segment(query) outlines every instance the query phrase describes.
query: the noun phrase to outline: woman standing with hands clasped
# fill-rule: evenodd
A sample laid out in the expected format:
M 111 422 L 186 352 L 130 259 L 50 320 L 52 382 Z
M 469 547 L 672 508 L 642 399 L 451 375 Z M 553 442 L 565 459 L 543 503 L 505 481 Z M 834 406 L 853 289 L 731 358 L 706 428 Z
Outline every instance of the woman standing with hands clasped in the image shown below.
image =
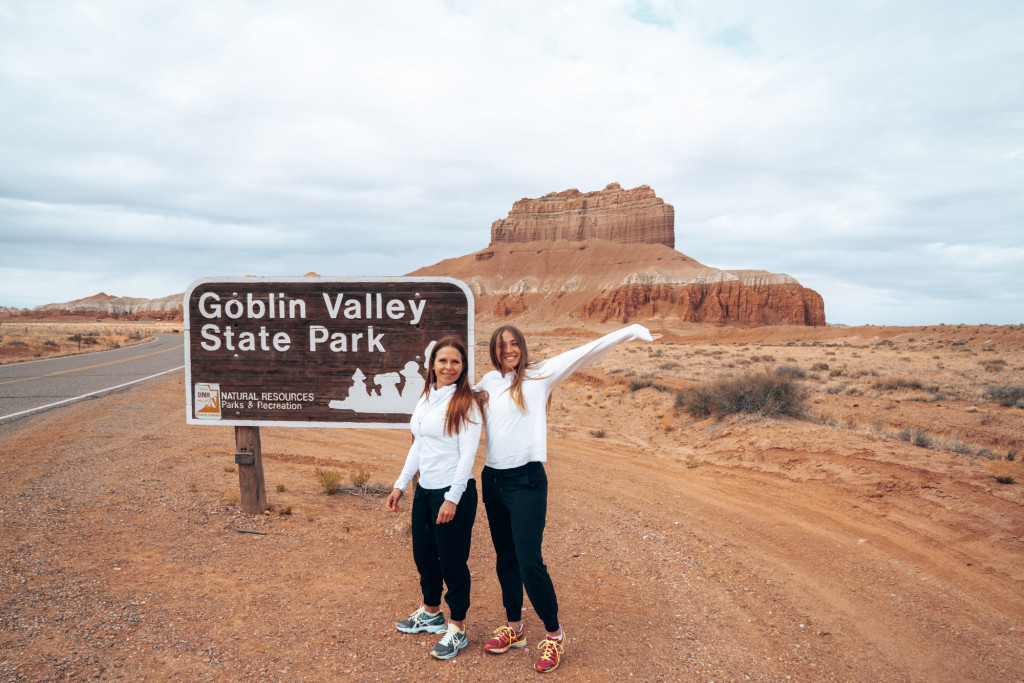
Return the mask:
M 397 512 L 405 488 L 417 472 L 421 474 L 415 490 L 411 511 L 413 556 L 420 578 L 423 604 L 407 619 L 396 622 L 396 628 L 404 633 L 446 632 L 429 654 L 438 659 L 451 659 L 468 644 L 464 624 L 470 601 L 470 574 L 467 564 L 477 504 L 477 492 L 472 470 L 482 429 L 482 404 L 487 394 L 470 388 L 466 371 L 467 351 L 460 339 L 446 336 L 434 346 L 430 354 L 426 387 L 414 411 L 410 425 L 414 438 L 402 471 L 387 501 L 388 508 Z M 450 610 L 450 622 L 446 620 L 440 609 L 443 584 L 448 588 L 445 598 Z
M 539 645 L 541 653 L 535 665 L 537 672 L 548 673 L 558 668 L 566 641 L 559 621 L 556 595 L 541 552 L 546 517 L 547 480 L 543 464 L 547 458 L 546 429 L 546 409 L 553 389 L 577 370 L 597 360 L 618 344 L 636 339 L 654 341 L 662 337 L 639 325 L 632 325 L 540 363 L 530 363 L 524 336 L 513 326 L 499 327 L 490 339 L 490 358 L 495 370 L 484 376 L 477 387 L 487 392 L 488 397 L 485 411 L 486 441 L 486 462 L 481 474 L 483 498 L 496 555 L 496 566 L 507 621 L 484 646 L 485 650 L 496 654 L 527 645 L 521 619 L 524 587 L 548 634 Z

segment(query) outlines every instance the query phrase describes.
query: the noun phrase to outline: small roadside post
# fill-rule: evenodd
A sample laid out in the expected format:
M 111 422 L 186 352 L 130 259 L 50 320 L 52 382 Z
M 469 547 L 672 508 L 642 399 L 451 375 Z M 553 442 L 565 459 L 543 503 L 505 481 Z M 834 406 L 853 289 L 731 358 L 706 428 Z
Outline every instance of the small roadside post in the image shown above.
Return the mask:
M 473 295 L 467 284 L 452 278 L 402 277 L 352 278 L 315 277 L 206 278 L 195 281 L 184 294 L 186 424 L 234 426 L 235 430 L 235 462 L 238 471 L 240 508 L 248 514 L 261 514 L 267 506 L 259 426 L 405 429 L 426 382 L 425 365 L 434 342 L 447 334 L 461 337 L 470 349 L 474 348 Z M 471 354 L 466 369 L 472 382 L 475 364 Z

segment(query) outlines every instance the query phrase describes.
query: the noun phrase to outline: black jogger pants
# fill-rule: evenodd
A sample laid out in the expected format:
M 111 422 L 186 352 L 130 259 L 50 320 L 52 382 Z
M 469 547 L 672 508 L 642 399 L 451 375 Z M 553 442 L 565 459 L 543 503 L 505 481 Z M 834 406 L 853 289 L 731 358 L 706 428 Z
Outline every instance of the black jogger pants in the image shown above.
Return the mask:
M 484 467 L 481 474 L 483 498 L 496 555 L 496 568 L 508 622 L 521 621 L 524 587 L 533 607 L 550 633 L 559 630 L 557 598 L 541 552 L 546 519 L 547 479 L 542 462 L 530 462 L 523 466 L 504 470 Z
M 455 517 L 445 524 L 436 524 L 438 512 L 445 500 L 444 495 L 449 489 L 424 489 L 417 484 L 411 510 L 413 553 L 419 575 L 424 605 L 440 605 L 444 583 L 448 589 L 444 597 L 450 609 L 450 619 L 456 621 L 464 620 L 470 604 L 470 591 L 471 579 L 467 564 L 470 549 L 473 525 L 475 521 L 478 498 L 475 480 L 470 479 L 457 507 Z

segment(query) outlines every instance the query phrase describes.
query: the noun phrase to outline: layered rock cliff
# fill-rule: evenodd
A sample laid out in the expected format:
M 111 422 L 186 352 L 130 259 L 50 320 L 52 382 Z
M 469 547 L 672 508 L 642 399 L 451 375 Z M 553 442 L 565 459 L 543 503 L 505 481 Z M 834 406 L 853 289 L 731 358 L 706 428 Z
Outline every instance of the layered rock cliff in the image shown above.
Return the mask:
M 582 193 L 576 189 L 550 193 L 537 199 L 524 198 L 514 203 L 506 218 L 495 221 L 491 228 L 491 245 L 541 241 L 582 241 L 596 239 L 624 243 L 641 243 L 662 244 L 670 248 L 674 248 L 674 208 L 659 198 L 651 188 L 645 185 L 626 191 L 617 183 L 611 183 L 600 191 Z
M 708 267 L 674 249 L 674 207 L 665 203 L 646 185 L 626 191 L 614 182 L 601 191 L 582 193 L 574 189 L 515 202 L 507 218 L 493 222 L 489 248 L 415 271 L 411 275 L 456 277 L 468 283 L 475 295 L 478 314 L 498 319 L 527 318 L 556 324 L 567 319 L 600 323 L 654 320 L 739 325 L 826 325 L 822 296 L 787 275 L 757 270 L 725 271 Z
M 580 242 L 535 242 L 494 246 L 409 273 L 418 276 L 449 276 L 464 280 L 475 294 L 477 315 L 499 319 L 527 318 L 556 325 L 571 320 L 600 323 L 660 320 L 735 325 L 825 325 L 823 298 L 788 275 L 756 271 L 728 272 L 708 267 L 662 244 L 624 244 L 599 240 Z

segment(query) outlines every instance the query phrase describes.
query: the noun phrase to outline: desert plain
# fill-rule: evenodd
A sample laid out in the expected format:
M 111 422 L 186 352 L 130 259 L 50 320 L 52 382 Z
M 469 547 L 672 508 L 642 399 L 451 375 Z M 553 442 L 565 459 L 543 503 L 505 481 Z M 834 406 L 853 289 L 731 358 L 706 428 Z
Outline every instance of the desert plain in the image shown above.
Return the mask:
M 1024 385 L 1024 326 L 832 327 L 733 328 L 691 325 L 674 328 L 659 342 L 622 345 L 557 388 L 549 412 L 549 496 L 545 554 L 557 591 L 568 646 L 555 681 L 1024 681 L 1024 409 L 1013 393 Z M 478 508 L 470 566 L 474 578 L 468 648 L 448 663 L 427 656 L 437 636 L 400 634 L 392 625 L 420 604 L 405 505 L 397 515 L 385 509 L 383 495 L 399 472 L 410 440 L 406 430 L 260 429 L 269 510 L 255 517 L 239 512 L 232 427 L 185 425 L 185 377 L 178 373 L 58 409 L 0 424 L 0 681 L 75 680 L 300 681 L 531 680 L 541 623 L 526 609 L 529 647 L 494 657 L 480 645 L 504 620 L 483 505 Z M 747 373 L 784 366 L 805 394 L 803 415 L 770 417 L 754 413 L 697 417 L 680 406 L 679 394 Z M 585 342 L 609 328 L 527 329 L 532 355 L 541 359 Z M 344 489 L 329 496 L 316 471 L 338 472 Z M 477 342 L 477 375 L 487 368 L 486 347 Z

